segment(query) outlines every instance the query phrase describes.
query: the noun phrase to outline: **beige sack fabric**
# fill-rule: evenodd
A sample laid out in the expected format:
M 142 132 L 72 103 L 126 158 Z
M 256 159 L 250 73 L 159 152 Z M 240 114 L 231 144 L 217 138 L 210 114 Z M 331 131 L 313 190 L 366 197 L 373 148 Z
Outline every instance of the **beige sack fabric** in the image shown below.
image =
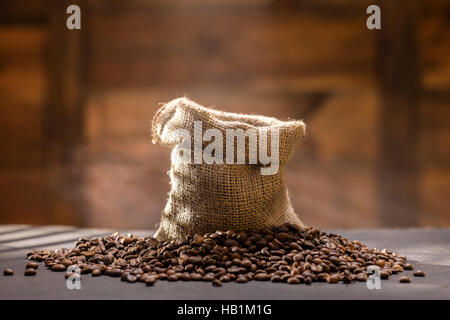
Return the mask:
M 288 222 L 303 226 L 292 207 L 285 184 L 284 166 L 288 161 L 297 142 L 304 135 L 305 127 L 303 121 L 282 121 L 268 117 L 221 112 L 201 106 L 185 98 L 178 98 L 164 105 L 154 116 L 152 126 L 153 142 L 173 147 L 171 158 L 170 178 L 171 188 L 168 201 L 162 215 L 160 225 L 155 237 L 161 240 L 170 240 L 180 238 L 188 234 L 214 232 L 218 230 L 247 230 L 279 225 Z M 195 158 L 195 152 L 200 150 L 195 145 L 195 136 L 199 133 L 203 134 L 209 129 L 218 129 L 223 136 L 223 164 L 199 162 Z M 262 173 L 269 165 L 258 157 L 257 162 L 250 162 L 250 147 L 260 148 L 264 146 L 263 138 L 267 137 L 267 155 L 276 156 L 272 149 L 275 131 L 278 133 L 278 170 L 272 174 Z M 229 141 L 236 141 L 232 155 L 233 165 L 226 161 L 227 135 L 232 129 L 253 130 L 258 136 L 256 140 L 245 138 L 245 150 L 238 148 L 238 141 L 233 138 Z M 186 134 L 191 134 L 190 145 L 194 146 L 188 159 L 194 159 L 189 164 L 183 156 L 190 152 L 182 142 L 185 136 L 180 136 L 180 129 Z M 217 137 L 208 139 L 202 138 L 200 152 L 213 141 L 217 142 Z M 245 164 L 236 164 L 238 156 L 245 157 Z M 201 130 L 197 127 L 201 122 Z M 220 156 L 217 151 L 213 154 Z

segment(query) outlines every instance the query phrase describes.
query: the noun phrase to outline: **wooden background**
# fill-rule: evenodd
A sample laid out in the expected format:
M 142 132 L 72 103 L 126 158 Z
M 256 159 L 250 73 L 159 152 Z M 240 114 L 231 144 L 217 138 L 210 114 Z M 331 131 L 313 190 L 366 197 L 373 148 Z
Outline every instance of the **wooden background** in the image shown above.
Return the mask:
M 184 0 L 180 1 L 110 0 L 83 1 L 43 0 L 7 0 L 0 3 L 0 223 L 64 224 L 119 228 L 152 228 L 158 221 L 168 193 L 169 150 L 150 144 L 150 121 L 159 103 L 184 95 L 206 106 L 214 105 L 224 110 L 304 119 L 308 126 L 308 140 L 300 144 L 288 168 L 288 186 L 297 212 L 305 223 L 322 228 L 349 228 L 450 226 L 450 2 L 437 0 L 380 1 L 322 0 L 271 1 L 267 0 Z M 74 3 L 81 5 L 82 31 L 70 31 L 65 28 L 66 7 Z M 376 3 L 382 9 L 382 31 L 371 31 L 365 27 L 367 6 Z

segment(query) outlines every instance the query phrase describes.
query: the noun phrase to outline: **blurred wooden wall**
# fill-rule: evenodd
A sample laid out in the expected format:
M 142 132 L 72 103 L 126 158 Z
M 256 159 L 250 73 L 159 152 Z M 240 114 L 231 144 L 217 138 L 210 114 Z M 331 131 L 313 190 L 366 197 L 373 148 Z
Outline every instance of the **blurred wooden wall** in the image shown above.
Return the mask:
M 400 6 L 393 1 L 308 0 L 286 1 L 253 0 L 231 1 L 182 0 L 177 2 L 133 0 L 59 1 L 53 0 L 7 1 L 0 4 L 0 155 L 0 223 L 67 224 L 124 228 L 151 228 L 157 223 L 168 193 L 169 150 L 150 144 L 150 121 L 159 104 L 184 94 L 202 104 L 226 110 L 305 120 L 308 126 L 308 139 L 300 144 L 288 170 L 288 186 L 297 212 L 307 224 L 323 228 L 450 226 L 450 2 L 405 0 Z M 82 31 L 68 31 L 65 26 L 65 7 L 78 2 L 82 13 Z M 365 26 L 367 5 L 378 3 L 382 11 L 382 31 L 370 31 Z

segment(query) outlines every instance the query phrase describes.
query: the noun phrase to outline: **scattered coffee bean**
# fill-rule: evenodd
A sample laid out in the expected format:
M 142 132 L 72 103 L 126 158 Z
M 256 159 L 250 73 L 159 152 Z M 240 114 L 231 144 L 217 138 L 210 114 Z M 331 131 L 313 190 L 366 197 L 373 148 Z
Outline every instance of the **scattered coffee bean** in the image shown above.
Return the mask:
M 51 269 L 53 271 L 59 272 L 66 271 L 66 269 L 67 269 L 65 265 L 61 264 L 56 264 L 52 266 Z
M 287 279 L 287 283 L 290 284 L 298 284 L 300 283 L 300 279 L 297 277 L 291 277 Z
M 248 279 L 244 276 L 238 276 L 236 280 L 237 283 L 247 283 L 248 281 Z
M 119 269 L 113 269 L 109 271 L 108 272 L 107 274 L 111 277 L 121 277 L 122 273 L 123 272 Z
M 147 276 L 144 281 L 147 286 L 153 286 L 156 281 L 156 278 L 152 276 Z
M 366 273 L 362 272 L 360 273 L 358 273 L 355 278 L 358 281 L 363 282 L 367 281 L 367 277 L 368 278 Z
M 65 271 L 70 265 L 78 265 L 82 274 L 90 273 L 94 276 L 106 275 L 130 282 L 142 282 L 151 286 L 157 281 L 205 281 L 217 285 L 232 281 L 243 283 L 254 280 L 259 281 L 281 282 L 290 284 L 320 282 L 336 283 L 340 281 L 351 283 L 355 281 L 367 281 L 367 268 L 372 265 L 377 265 L 381 270 L 381 279 L 388 279 L 391 274 L 412 268 L 405 258 L 387 250 L 370 249 L 358 241 L 350 241 L 338 235 L 328 233 L 312 228 L 301 228 L 287 223 L 280 226 L 258 230 L 236 231 L 217 231 L 212 233 L 198 234 L 171 241 L 161 242 L 154 238 L 131 235 L 123 236 L 116 232 L 108 236 L 90 239 L 80 238 L 71 249 L 33 251 L 27 254 L 28 260 L 37 261 L 29 263 L 27 270 L 36 270 L 37 262 L 43 261 L 46 267 L 54 271 Z
M 382 259 L 378 259 L 380 260 L 377 260 L 376 264 L 381 268 L 385 266 L 386 262 L 386 261 Z
M 10 276 L 14 274 L 14 273 L 13 269 L 9 268 L 5 268 L 3 274 L 6 276 Z
M 254 278 L 255 280 L 260 281 L 266 281 L 270 280 L 270 276 L 266 273 L 257 273 Z
M 94 269 L 92 272 L 92 276 L 97 277 L 97 276 L 101 276 L 102 274 L 102 273 L 100 269 Z
M 220 287 L 222 286 L 222 282 L 220 280 L 216 279 L 214 280 L 213 281 L 213 286 Z
M 169 281 L 177 281 L 178 279 L 178 277 L 174 274 L 170 275 L 169 275 L 167 279 Z
M 396 264 L 394 265 L 393 265 L 391 269 L 393 273 L 398 273 L 403 271 L 403 269 L 400 265 Z
M 411 278 L 407 276 L 401 276 L 399 280 L 400 283 L 409 283 L 411 282 Z
M 421 270 L 417 270 L 412 274 L 416 277 L 423 277 L 425 276 L 425 272 Z
M 35 276 L 37 272 L 36 269 L 30 268 L 28 269 L 26 269 L 24 273 L 25 276 Z
M 413 270 L 414 268 L 412 264 L 406 263 L 403 267 L 404 270 Z
M 38 269 L 38 264 L 35 262 L 28 262 L 26 265 L 26 269 L 32 268 L 33 269 Z
M 326 281 L 329 283 L 338 283 L 339 281 L 339 276 L 336 274 L 333 275 L 329 276 L 326 279 Z
M 198 273 L 192 273 L 191 276 L 191 280 L 196 281 L 198 281 L 202 280 L 202 275 Z

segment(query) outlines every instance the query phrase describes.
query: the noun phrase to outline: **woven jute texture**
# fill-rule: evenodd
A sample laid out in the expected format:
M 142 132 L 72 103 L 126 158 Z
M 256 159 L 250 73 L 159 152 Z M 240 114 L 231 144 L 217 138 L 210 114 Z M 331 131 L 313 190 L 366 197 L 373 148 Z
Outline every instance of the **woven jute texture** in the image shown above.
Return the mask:
M 180 238 L 188 234 L 214 232 L 218 230 L 247 230 L 279 225 L 288 222 L 302 226 L 303 224 L 294 212 L 285 183 L 285 165 L 288 161 L 298 140 L 304 135 L 306 125 L 301 121 L 281 121 L 269 117 L 222 112 L 201 106 L 186 98 L 178 98 L 162 106 L 154 116 L 152 126 L 153 142 L 172 147 L 170 172 L 169 172 L 171 188 L 168 200 L 161 217 L 160 225 L 155 237 L 161 240 L 170 240 Z M 219 129 L 225 138 L 227 129 L 253 129 L 260 134 L 261 130 L 277 130 L 279 139 L 279 168 L 275 174 L 261 175 L 261 168 L 265 166 L 259 162 L 255 164 L 223 164 L 189 163 L 182 160 L 181 139 L 178 129 L 184 129 L 191 134 L 193 143 L 194 137 L 194 122 L 202 122 L 202 134 L 208 129 Z M 270 154 L 271 135 L 268 134 L 268 149 Z M 248 144 L 245 149 L 247 162 L 248 160 Z M 202 147 L 207 145 L 211 142 L 203 142 Z M 236 146 L 235 157 L 238 151 Z

